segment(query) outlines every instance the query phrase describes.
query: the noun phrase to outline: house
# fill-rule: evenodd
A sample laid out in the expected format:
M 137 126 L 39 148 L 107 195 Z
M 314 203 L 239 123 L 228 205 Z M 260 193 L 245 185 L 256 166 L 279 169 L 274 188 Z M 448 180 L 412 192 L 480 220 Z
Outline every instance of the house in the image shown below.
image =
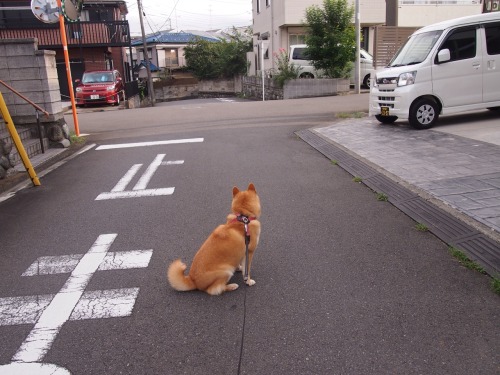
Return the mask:
M 184 54 L 184 49 L 189 43 L 194 41 L 198 38 L 212 42 L 219 42 L 221 38 L 212 33 L 202 32 L 183 32 L 173 33 L 169 31 L 162 31 L 148 35 L 145 40 L 147 45 L 148 56 L 152 64 L 160 68 L 177 69 L 186 66 Z M 135 51 L 132 51 L 132 64 L 135 65 L 139 62 L 145 60 L 143 42 L 142 38 L 134 40 L 131 44 Z
M 130 69 L 123 49 L 130 46 L 130 37 L 128 21 L 124 18 L 128 12 L 126 2 L 122 0 L 85 0 L 79 19 L 75 22 L 65 22 L 72 79 L 80 78 L 85 70 L 106 69 L 118 69 L 122 75 L 130 80 Z M 0 0 L 0 39 L 16 39 L 37 38 L 39 50 L 52 50 L 56 52 L 56 57 L 61 95 L 65 100 L 69 99 L 69 91 L 67 82 L 63 48 L 60 33 L 59 23 L 44 23 L 35 18 L 30 8 L 30 0 Z
M 291 44 L 304 44 L 306 31 L 305 20 L 305 9 L 314 5 L 321 7 L 324 0 L 253 0 L 253 14 L 254 50 L 250 57 L 250 74 L 254 74 L 262 69 L 266 71 L 276 68 L 273 53 L 282 48 L 288 51 Z M 371 53 L 375 53 L 375 30 L 377 26 L 386 25 L 386 18 L 392 17 L 395 21 L 393 26 L 418 28 L 439 21 L 463 16 L 481 13 L 483 8 L 480 0 L 374 0 L 360 1 L 359 13 L 362 42 L 361 47 Z M 265 64 L 261 67 L 262 55 Z M 354 6 L 354 0 L 348 1 Z M 492 2 L 499 2 L 496 0 L 486 0 Z

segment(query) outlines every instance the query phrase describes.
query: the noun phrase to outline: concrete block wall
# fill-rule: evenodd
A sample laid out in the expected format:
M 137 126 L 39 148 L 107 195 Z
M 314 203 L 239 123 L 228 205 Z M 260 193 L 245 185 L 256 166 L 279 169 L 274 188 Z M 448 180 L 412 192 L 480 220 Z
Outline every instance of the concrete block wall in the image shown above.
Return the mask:
M 310 97 L 331 96 L 337 95 L 349 92 L 350 88 L 349 79 L 294 79 L 286 82 L 283 89 L 283 99 L 304 98 Z
M 38 50 L 38 43 L 36 37 L 27 39 L 0 39 L 0 79 L 13 88 L 51 114 L 48 119 L 43 115 L 39 116 L 41 122 L 55 122 L 63 119 L 61 99 L 54 51 Z M 1 84 L 0 89 L 8 107 L 11 117 L 16 125 L 37 123 L 35 109 L 21 98 L 13 93 Z

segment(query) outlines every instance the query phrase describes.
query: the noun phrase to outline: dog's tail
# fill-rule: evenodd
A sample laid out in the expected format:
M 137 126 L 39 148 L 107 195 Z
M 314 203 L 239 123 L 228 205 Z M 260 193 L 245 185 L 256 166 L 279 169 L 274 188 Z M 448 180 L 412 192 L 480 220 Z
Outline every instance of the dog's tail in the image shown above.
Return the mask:
M 169 282 L 173 289 L 180 291 L 188 291 L 197 289 L 193 281 L 189 275 L 186 276 L 184 273 L 187 267 L 180 259 L 173 261 L 168 268 L 167 274 Z

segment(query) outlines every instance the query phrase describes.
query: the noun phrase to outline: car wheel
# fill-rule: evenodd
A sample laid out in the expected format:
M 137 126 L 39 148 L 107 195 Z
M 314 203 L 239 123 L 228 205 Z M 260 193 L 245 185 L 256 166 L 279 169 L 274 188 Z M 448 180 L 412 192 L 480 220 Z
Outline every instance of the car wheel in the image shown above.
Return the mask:
M 314 78 L 314 75 L 310 73 L 306 73 L 308 72 L 300 74 L 299 78 L 307 79 L 311 79 Z
M 409 122 L 411 126 L 417 129 L 429 129 L 435 124 L 438 119 L 439 115 L 439 106 L 435 101 L 431 99 L 424 98 L 419 100 L 412 105 L 410 109 L 409 116 Z
M 394 123 L 397 119 L 397 116 L 389 116 L 375 115 L 376 120 L 384 124 L 390 124 Z
M 363 80 L 363 86 L 366 88 L 370 88 L 371 82 L 371 78 L 370 74 L 369 74 L 365 76 Z

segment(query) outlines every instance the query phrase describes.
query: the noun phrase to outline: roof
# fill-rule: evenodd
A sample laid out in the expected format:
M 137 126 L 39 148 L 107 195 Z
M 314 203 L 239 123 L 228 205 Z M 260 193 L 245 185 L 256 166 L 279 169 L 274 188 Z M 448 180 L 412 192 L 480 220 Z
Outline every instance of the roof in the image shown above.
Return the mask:
M 201 36 L 195 35 L 191 33 L 173 33 L 162 31 L 157 33 L 151 34 L 146 37 L 146 44 L 161 44 L 165 43 L 176 44 L 186 44 L 193 41 L 197 38 L 213 42 L 218 42 L 221 40 L 215 37 Z M 131 43 L 132 46 L 142 46 L 143 42 L 142 38 L 139 38 Z
M 142 60 L 138 65 L 134 67 L 133 71 L 136 72 L 143 68 L 146 68 L 146 61 L 144 60 Z M 160 70 L 158 67 L 151 62 L 149 62 L 151 72 L 155 72 Z

